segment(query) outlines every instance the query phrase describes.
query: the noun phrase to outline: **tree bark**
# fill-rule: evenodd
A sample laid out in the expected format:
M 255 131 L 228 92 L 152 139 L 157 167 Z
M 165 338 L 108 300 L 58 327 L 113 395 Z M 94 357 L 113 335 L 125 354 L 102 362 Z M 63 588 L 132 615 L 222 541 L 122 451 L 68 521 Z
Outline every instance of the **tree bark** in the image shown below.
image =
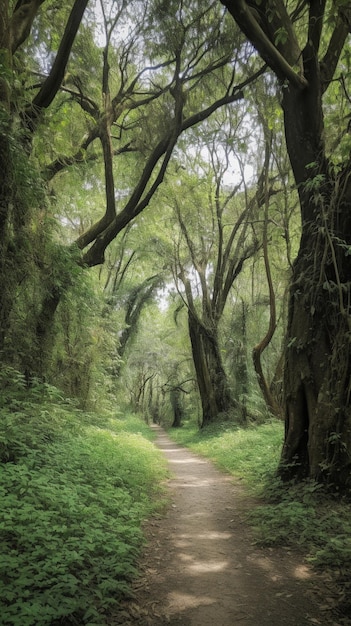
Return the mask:
M 182 420 L 184 413 L 183 407 L 181 399 L 181 394 L 182 392 L 179 387 L 174 387 L 170 393 L 170 399 L 172 407 L 173 413 L 173 417 L 172 428 L 180 428 L 182 425 Z
M 350 474 L 351 426 L 350 395 L 351 391 L 350 302 L 350 289 L 351 261 L 348 252 L 351 242 L 350 218 L 351 208 L 351 187 L 349 182 L 342 193 L 334 193 L 340 182 L 328 180 L 326 193 L 313 208 L 316 212 L 315 220 L 305 224 L 298 255 L 294 266 L 290 297 L 284 381 L 286 417 L 286 433 L 280 468 L 282 477 L 307 477 L 341 486 L 351 486 Z M 313 206 L 313 197 L 309 204 Z
M 290 86 L 285 90 L 283 100 L 287 146 L 299 192 L 303 227 L 298 255 L 294 265 L 289 305 L 285 373 L 286 432 L 280 470 L 283 477 L 308 477 L 344 486 L 351 484 L 350 475 L 351 426 L 350 395 L 351 356 L 350 347 L 350 292 L 351 258 L 348 253 L 351 242 L 351 198 L 350 165 L 346 165 L 342 174 L 334 174 L 325 156 L 323 140 L 322 88 L 317 60 L 309 44 L 303 54 L 305 74 L 310 86 L 302 91 Z
M 189 308 L 188 311 L 188 318 L 189 334 L 191 342 L 193 360 L 195 368 L 197 381 L 202 407 L 202 427 L 207 425 L 218 419 L 218 415 L 228 413 L 233 407 L 233 402 L 228 382 L 223 366 L 216 332 L 212 332 L 201 323 Z

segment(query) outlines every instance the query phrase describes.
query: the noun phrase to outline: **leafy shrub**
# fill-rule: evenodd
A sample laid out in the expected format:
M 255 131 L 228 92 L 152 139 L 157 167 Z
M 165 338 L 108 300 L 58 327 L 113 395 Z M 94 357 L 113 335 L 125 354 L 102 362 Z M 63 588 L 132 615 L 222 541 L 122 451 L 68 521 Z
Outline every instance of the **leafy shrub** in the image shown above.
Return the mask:
M 142 543 L 141 523 L 153 509 L 160 481 L 165 475 L 165 468 L 160 456 L 149 441 L 129 431 L 141 424 L 134 419 L 114 420 L 111 415 L 101 417 L 101 427 L 98 417 L 84 414 L 62 399 L 56 390 L 38 383 L 27 390 L 23 378 L 8 370 L 6 380 L 0 377 L 1 409 L 0 434 L 2 461 L 0 468 L 0 496 L 2 505 L 0 513 L 0 606 L 1 624 L 16 626 L 43 626 L 57 623 L 101 625 L 106 623 L 106 617 L 116 603 L 129 592 L 129 584 L 135 573 L 135 560 Z

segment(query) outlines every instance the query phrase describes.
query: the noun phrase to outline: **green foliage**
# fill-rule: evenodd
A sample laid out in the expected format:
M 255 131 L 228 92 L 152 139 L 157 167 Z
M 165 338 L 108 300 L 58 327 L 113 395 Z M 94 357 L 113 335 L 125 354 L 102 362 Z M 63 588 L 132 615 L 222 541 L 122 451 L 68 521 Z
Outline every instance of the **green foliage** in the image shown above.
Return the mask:
M 283 44 L 283 45 L 287 42 L 288 38 L 288 33 L 286 29 L 287 28 L 281 27 L 275 32 L 275 37 L 274 42 L 277 47 L 279 44 Z
M 212 459 L 221 468 L 243 478 L 253 487 L 263 486 L 267 471 L 273 472 L 277 466 L 283 438 L 283 424 L 275 420 L 261 425 L 244 428 L 233 427 L 232 422 L 225 422 L 210 425 L 200 430 L 194 425 L 187 424 L 186 428 L 180 429 L 175 433 L 171 432 L 172 437 L 178 442 L 188 446 L 196 452 Z
M 99 378 L 102 361 L 107 358 L 107 348 L 105 344 L 105 335 L 100 314 L 102 304 L 94 290 L 92 276 L 84 273 L 76 277 L 78 278 L 61 300 L 56 313 L 51 352 L 51 357 L 47 366 L 46 374 L 49 380 L 54 380 L 56 385 L 62 389 L 67 396 L 77 398 L 81 407 L 93 406 L 96 401 L 100 391 L 105 388 L 103 382 Z
M 258 542 L 264 544 L 283 543 L 287 545 L 300 545 L 309 555 L 309 560 L 318 566 L 323 567 L 329 566 L 348 569 L 351 565 L 351 541 L 350 504 L 339 500 L 335 500 L 330 493 L 326 494 L 321 485 L 311 480 L 298 484 L 284 484 L 275 476 L 269 473 L 263 493 L 267 501 L 252 514 L 251 519 L 255 529 Z
M 16 626 L 42 626 L 59 622 L 67 624 L 105 624 L 108 614 L 122 597 L 130 593 L 129 584 L 135 573 L 135 560 L 142 543 L 141 522 L 155 508 L 159 482 L 165 475 L 164 464 L 152 445 L 140 434 L 148 428 L 134 417 L 120 419 L 108 414 L 101 417 L 85 414 L 63 399 L 55 388 L 35 382 L 28 388 L 23 377 L 13 370 L 1 370 L 0 381 L 1 421 L 0 432 L 2 463 L 0 467 L 0 495 L 2 504 L 0 516 L 0 548 L 2 555 L 0 567 L 0 611 L 2 624 Z
M 351 503 L 333 497 L 330 493 L 326 493 L 321 485 L 311 480 L 296 484 L 284 484 L 276 474 L 283 437 L 283 423 L 276 421 L 244 429 L 231 427 L 228 423 L 211 426 L 199 431 L 197 427 L 188 423 L 181 429 L 169 433 L 174 440 L 211 459 L 221 468 L 243 479 L 254 495 L 260 498 L 261 503 L 250 512 L 249 521 L 254 530 L 256 541 L 263 545 L 286 545 L 297 546 L 309 555 L 309 560 L 318 567 L 336 567 L 343 571 L 348 572 L 351 566 Z

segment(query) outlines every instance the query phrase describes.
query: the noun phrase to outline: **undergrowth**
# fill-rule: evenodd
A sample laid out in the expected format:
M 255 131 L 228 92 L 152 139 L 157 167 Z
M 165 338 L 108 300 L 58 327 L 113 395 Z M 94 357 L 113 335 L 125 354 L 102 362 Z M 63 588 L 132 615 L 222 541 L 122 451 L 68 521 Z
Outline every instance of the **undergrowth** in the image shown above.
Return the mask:
M 107 415 L 101 416 L 85 414 L 60 396 L 58 389 L 34 382 L 28 390 L 22 376 L 9 368 L 0 370 L 0 551 L 0 612 L 2 625 L 23 626 L 43 626 L 56 624 L 102 626 L 119 600 L 130 593 L 130 583 L 136 573 L 135 561 L 142 544 L 141 523 L 160 503 L 160 483 L 166 473 L 163 458 L 147 439 L 153 438 L 150 429 L 138 418 Z
M 239 428 L 226 422 L 212 425 L 201 430 L 189 422 L 182 429 L 172 429 L 168 432 L 174 440 L 211 459 L 222 469 L 242 479 L 249 490 L 261 502 L 249 513 L 249 520 L 258 543 L 266 545 L 282 545 L 299 547 L 315 566 L 337 568 L 343 576 L 351 571 L 351 504 L 330 493 L 326 493 L 322 486 L 313 481 L 291 484 L 283 483 L 276 475 L 283 439 L 283 425 L 280 421 L 274 420 L 267 423 L 245 428 Z

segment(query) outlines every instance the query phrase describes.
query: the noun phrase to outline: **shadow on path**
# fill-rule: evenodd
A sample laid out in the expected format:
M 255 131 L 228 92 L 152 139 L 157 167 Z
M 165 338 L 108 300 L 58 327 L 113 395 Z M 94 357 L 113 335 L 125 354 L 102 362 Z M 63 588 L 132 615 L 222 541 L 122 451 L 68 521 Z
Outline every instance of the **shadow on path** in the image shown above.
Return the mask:
M 156 443 L 168 460 L 172 477 L 169 484 L 171 503 L 164 518 L 150 522 L 147 532 L 148 542 L 143 561 L 143 575 L 136 587 L 136 605 L 141 608 L 133 623 L 142 626 L 295 626 L 315 625 L 334 626 L 319 610 L 314 601 L 314 586 L 319 583 L 316 576 L 300 558 L 283 549 L 261 549 L 254 545 L 243 520 L 244 492 L 240 485 L 236 485 L 232 478 L 221 473 L 208 461 L 196 456 L 172 442 L 161 428 L 155 427 L 159 431 Z

